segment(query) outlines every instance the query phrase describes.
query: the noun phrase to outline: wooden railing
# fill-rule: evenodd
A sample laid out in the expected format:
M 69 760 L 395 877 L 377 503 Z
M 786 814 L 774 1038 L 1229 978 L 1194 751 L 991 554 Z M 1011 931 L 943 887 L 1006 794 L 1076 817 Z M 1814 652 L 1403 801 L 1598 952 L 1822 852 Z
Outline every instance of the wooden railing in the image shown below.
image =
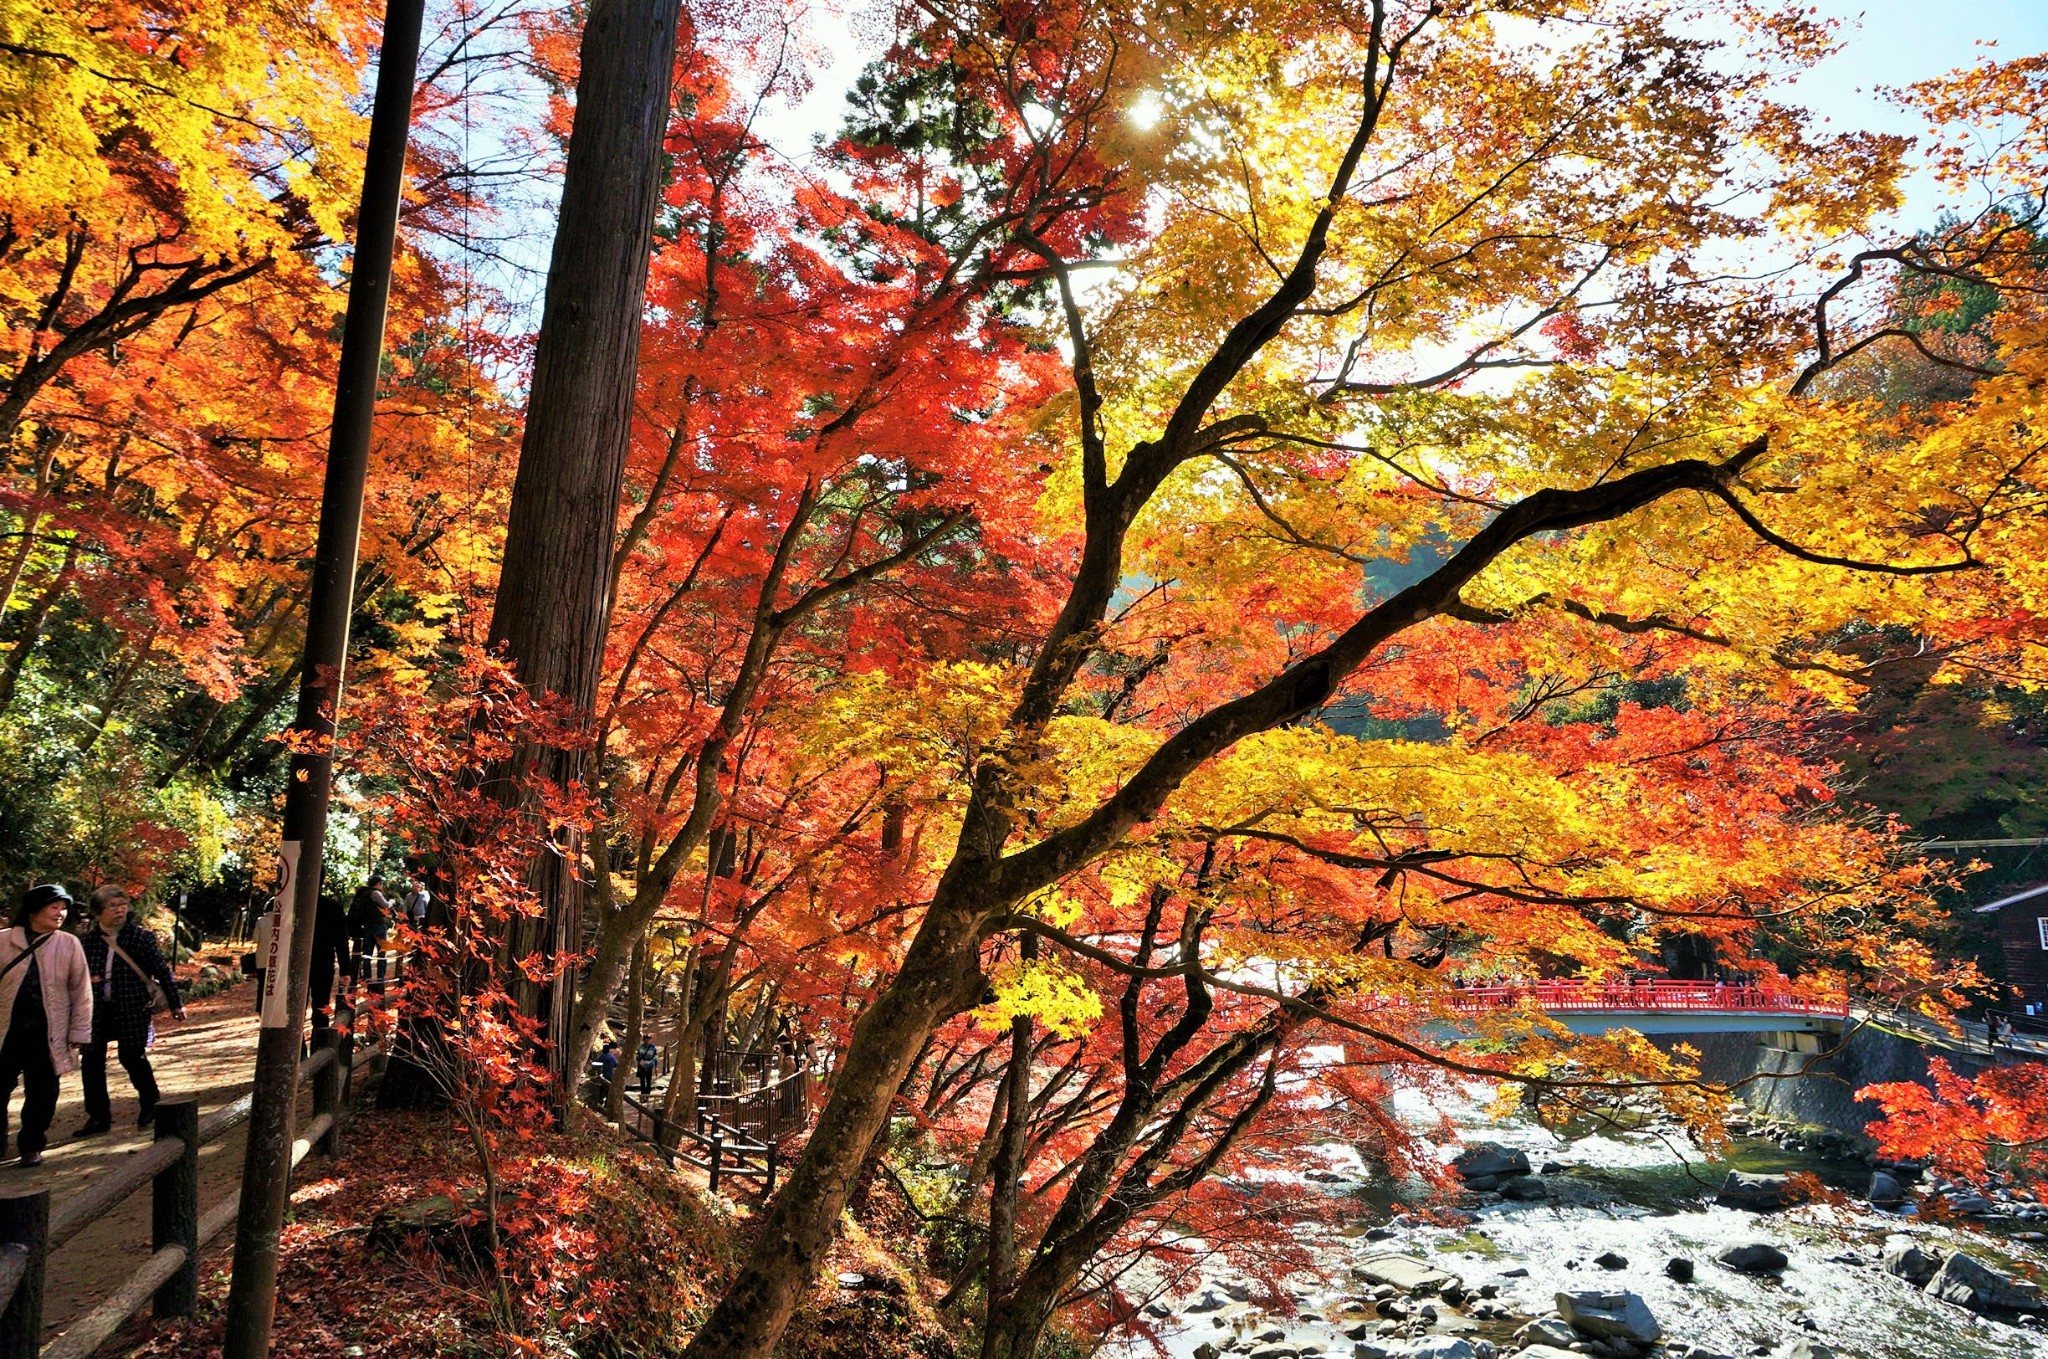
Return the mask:
M 621 1091 L 621 1126 L 630 1135 L 653 1146 L 670 1165 L 687 1164 L 703 1170 L 714 1193 L 726 1179 L 754 1180 L 763 1197 L 772 1195 L 780 1166 L 779 1142 L 783 1136 L 809 1126 L 811 1075 L 808 1065 L 801 1065 L 751 1089 L 732 1090 L 727 1080 L 725 1091 L 698 1095 L 690 1121 L 670 1122 L 661 1109 Z M 602 1112 L 608 1095 L 602 1078 L 588 1082 L 585 1101 Z
M 99 1172 L 53 1211 L 47 1188 L 0 1198 L 0 1359 L 87 1359 L 125 1322 L 151 1300 L 158 1319 L 191 1315 L 198 1303 L 198 1252 L 234 1221 L 239 1201 L 231 1196 L 201 1213 L 198 1202 L 199 1148 L 249 1119 L 252 1096 L 246 1095 L 200 1118 L 196 1099 L 166 1101 L 156 1108 L 154 1144 L 118 1165 Z M 43 1291 L 48 1255 L 147 1184 L 151 1194 L 151 1254 L 119 1287 L 47 1345 L 41 1345 Z M 313 1083 L 313 1116 L 291 1150 L 294 1168 L 313 1150 L 332 1157 L 339 1152 L 341 1111 L 354 1061 L 353 1035 L 341 1029 L 322 1029 L 314 1036 L 315 1051 L 300 1067 L 301 1080 Z

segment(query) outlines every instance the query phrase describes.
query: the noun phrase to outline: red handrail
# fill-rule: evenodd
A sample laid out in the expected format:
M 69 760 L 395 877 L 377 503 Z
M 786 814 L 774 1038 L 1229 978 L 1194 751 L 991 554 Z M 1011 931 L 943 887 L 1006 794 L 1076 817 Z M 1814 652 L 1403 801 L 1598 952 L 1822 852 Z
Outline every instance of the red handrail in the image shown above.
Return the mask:
M 1767 1013 L 1844 1018 L 1849 1014 L 1849 997 L 1819 999 L 1778 986 L 1665 980 L 1590 982 L 1575 980 L 1543 980 L 1459 988 L 1446 997 L 1448 1007 L 1463 1012 L 1482 1012 L 1528 1004 L 1547 1012 L 1716 1012 Z

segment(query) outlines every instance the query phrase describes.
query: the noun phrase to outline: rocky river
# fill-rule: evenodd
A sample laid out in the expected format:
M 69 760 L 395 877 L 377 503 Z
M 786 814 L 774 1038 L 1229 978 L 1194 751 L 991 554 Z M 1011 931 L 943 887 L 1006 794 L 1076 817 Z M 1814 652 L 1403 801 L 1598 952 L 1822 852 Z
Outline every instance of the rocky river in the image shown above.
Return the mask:
M 1352 1149 L 1330 1145 L 1305 1178 L 1346 1201 L 1348 1222 L 1316 1230 L 1317 1275 L 1294 1278 L 1290 1306 L 1261 1306 L 1248 1283 L 1214 1267 L 1194 1288 L 1155 1300 L 1149 1312 L 1172 1359 L 1554 1359 L 1581 1354 L 1627 1359 L 1730 1359 L 1767 1355 L 1788 1359 L 2048 1359 L 2047 1305 L 2029 1281 L 2048 1277 L 2048 1206 L 2017 1198 L 1982 1198 L 1902 1169 L 1875 1184 L 1884 1208 L 1871 1205 L 1874 1169 L 1848 1137 L 1761 1124 L 1709 1159 L 1668 1128 L 1562 1137 L 1529 1121 L 1492 1119 L 1478 1090 L 1467 1105 L 1448 1111 L 1467 1140 L 1440 1148 L 1463 1187 L 1439 1192 L 1424 1213 L 1389 1217 L 1384 1185 L 1372 1186 Z M 1834 1192 L 1818 1200 L 1781 1205 L 1787 1172 L 1810 1174 Z M 1159 1352 L 1152 1344 L 1128 1343 L 1119 1359 Z M 1435 1106 L 1409 1111 L 1433 1123 Z

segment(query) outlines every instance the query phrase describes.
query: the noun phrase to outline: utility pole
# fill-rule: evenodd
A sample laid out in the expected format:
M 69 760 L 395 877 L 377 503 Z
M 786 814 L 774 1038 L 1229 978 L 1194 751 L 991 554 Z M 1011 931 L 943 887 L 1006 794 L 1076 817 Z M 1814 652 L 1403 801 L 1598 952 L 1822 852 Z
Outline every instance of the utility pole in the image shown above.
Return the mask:
M 343 686 L 373 413 L 379 376 L 414 85 L 425 0 L 388 0 L 365 166 L 309 601 L 299 702 L 290 735 L 293 746 L 285 804 L 275 926 L 265 975 L 251 1114 L 237 1221 L 223 1359 L 264 1359 L 269 1354 L 275 1309 L 279 1238 L 289 1187 L 301 1045 L 333 768 L 332 744 Z

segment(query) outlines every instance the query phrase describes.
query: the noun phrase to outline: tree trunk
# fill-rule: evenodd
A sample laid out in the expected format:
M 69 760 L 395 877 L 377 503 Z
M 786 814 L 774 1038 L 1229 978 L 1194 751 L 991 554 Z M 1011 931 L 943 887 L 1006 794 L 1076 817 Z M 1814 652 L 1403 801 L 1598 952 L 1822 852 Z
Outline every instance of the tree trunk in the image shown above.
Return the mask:
M 766 1210 L 749 1257 L 684 1354 L 686 1359 L 768 1359 L 828 1250 L 849 1193 L 886 1120 L 897 1093 L 932 1030 L 948 1016 L 978 1001 L 984 985 L 977 966 L 984 912 L 968 906 L 958 885 L 950 892 L 943 887 L 930 908 L 900 971 L 858 1020 L 842 1067 L 834 1076 L 831 1095 L 788 1181 Z
M 1030 1068 L 1034 1029 L 1029 1015 L 1020 1015 L 1012 1020 L 1011 1053 L 1004 1083 L 1005 1116 L 1001 1140 L 993 1163 L 989 1221 L 990 1230 L 986 1284 L 987 1320 L 983 1337 L 982 1359 L 999 1359 L 998 1320 L 1016 1303 L 1018 1252 L 1018 1207 L 1027 1154 L 1031 1116 Z M 1027 934 L 1022 941 L 1022 956 L 1027 960 L 1036 955 L 1036 937 Z
M 64 558 L 52 582 L 40 595 L 28 611 L 15 644 L 9 651 L 0 672 L 0 713 L 12 705 L 27 658 L 37 648 L 49 613 L 55 602 L 69 586 L 75 567 L 78 541 L 74 538 L 67 545 Z
M 607 1117 L 616 1124 L 623 1121 L 625 1087 L 629 1078 L 638 1082 L 638 1052 L 643 1032 L 645 997 L 645 979 L 648 962 L 646 942 L 644 938 L 635 947 L 629 979 L 627 1003 L 627 1025 L 624 1037 L 622 1059 L 607 1099 Z
M 591 0 L 585 21 L 577 99 L 503 563 L 489 636 L 505 649 L 529 691 L 558 695 L 584 715 L 593 709 L 610 607 L 610 569 L 631 419 L 652 227 L 660 188 L 680 0 Z M 532 878 L 544 912 L 510 948 L 514 956 L 583 948 L 578 885 L 581 844 L 565 843 L 540 856 Z M 558 974 L 551 988 L 521 998 L 547 1019 L 560 1081 L 567 1090 L 575 1075 L 565 1069 L 571 976 Z M 565 785 L 581 780 L 584 761 L 576 750 L 527 748 L 500 775 L 530 772 Z
M 1012 1292 L 998 1304 L 992 1304 L 984 1332 L 981 1359 L 1036 1359 L 1043 1335 L 1057 1309 L 1057 1295 L 1044 1292 L 1027 1281 L 1025 1286 Z

